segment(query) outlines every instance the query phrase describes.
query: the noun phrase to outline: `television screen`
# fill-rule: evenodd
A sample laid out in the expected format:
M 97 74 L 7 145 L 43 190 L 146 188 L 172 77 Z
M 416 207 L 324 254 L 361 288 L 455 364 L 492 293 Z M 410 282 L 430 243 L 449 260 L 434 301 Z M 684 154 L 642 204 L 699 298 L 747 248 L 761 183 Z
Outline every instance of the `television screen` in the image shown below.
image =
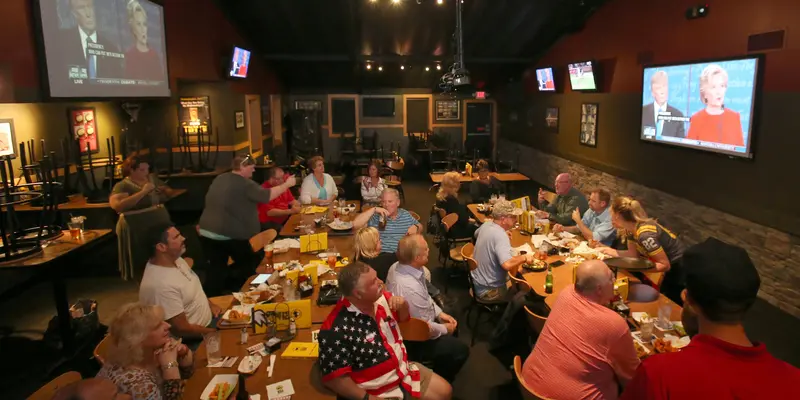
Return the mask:
M 644 68 L 643 84 L 641 136 L 643 140 L 689 147 L 743 157 L 752 157 L 750 149 L 754 103 L 757 84 L 759 57 L 750 57 L 734 60 L 651 67 Z
M 231 60 L 229 74 L 230 77 L 239 78 L 246 78 L 248 70 L 251 53 L 250 51 L 237 47 L 234 47 L 234 49 Z
M 391 117 L 395 116 L 395 99 L 392 97 L 364 97 L 362 101 L 362 115 L 365 117 Z
M 37 11 L 40 17 L 40 24 L 50 97 L 170 97 L 170 91 L 166 63 L 166 49 L 164 35 L 163 7 L 147 0 L 39 0 Z
M 589 61 L 584 62 L 568 64 L 570 82 L 572 90 L 576 91 L 589 90 L 596 90 L 597 88 L 594 72 L 593 62 Z
M 555 86 L 552 67 L 537 69 L 536 73 L 539 91 L 555 91 Z

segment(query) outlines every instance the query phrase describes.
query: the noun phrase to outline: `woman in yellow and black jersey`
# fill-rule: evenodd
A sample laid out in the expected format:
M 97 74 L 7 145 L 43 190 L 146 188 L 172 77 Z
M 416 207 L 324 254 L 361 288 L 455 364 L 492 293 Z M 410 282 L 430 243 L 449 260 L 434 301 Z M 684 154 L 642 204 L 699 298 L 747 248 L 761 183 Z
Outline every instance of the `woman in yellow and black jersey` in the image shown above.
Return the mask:
M 685 248 L 678 236 L 660 224 L 656 220 L 649 217 L 639 202 L 628 197 L 620 196 L 614 199 L 611 208 L 612 223 L 617 229 L 621 229 L 627 232 L 628 249 L 623 251 L 607 248 L 602 251 L 613 256 L 633 257 L 640 256 L 650 259 L 655 265 L 657 271 L 665 274 L 659 288 L 663 294 L 678 304 L 682 306 L 681 293 L 684 287 L 684 272 L 681 266 L 681 262 Z

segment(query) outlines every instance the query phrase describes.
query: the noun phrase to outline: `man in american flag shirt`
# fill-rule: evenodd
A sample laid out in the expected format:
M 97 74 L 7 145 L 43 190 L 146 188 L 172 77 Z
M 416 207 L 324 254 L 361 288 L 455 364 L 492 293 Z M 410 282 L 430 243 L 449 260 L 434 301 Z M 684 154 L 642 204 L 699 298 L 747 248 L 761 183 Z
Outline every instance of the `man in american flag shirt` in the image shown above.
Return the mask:
M 385 291 L 383 283 L 372 268 L 362 262 L 355 262 L 341 269 L 338 274 L 339 287 L 343 295 L 321 328 L 318 338 L 319 344 L 319 362 L 323 383 L 340 397 L 353 400 L 400 399 L 421 398 L 427 400 L 446 400 L 451 398 L 452 388 L 444 379 L 422 365 L 408 361 L 398 323 L 409 319 L 409 307 L 405 299 Z

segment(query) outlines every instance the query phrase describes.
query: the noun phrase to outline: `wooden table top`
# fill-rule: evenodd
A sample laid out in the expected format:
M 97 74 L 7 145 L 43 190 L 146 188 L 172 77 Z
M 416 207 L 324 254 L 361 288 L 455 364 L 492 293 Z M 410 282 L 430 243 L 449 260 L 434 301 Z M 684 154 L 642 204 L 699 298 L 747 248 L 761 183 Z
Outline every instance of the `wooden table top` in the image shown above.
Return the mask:
M 190 170 L 185 170 L 178 173 L 165 174 L 159 173 L 158 177 L 162 179 L 183 178 L 196 178 L 211 177 L 215 177 L 231 170 L 231 168 L 223 167 L 211 171 L 203 172 L 194 172 Z
M 311 383 L 319 380 L 311 378 L 316 359 L 282 359 L 281 355 L 289 345 L 285 342 L 278 352 L 272 378 L 268 378 L 267 369 L 269 362 L 269 356 L 265 357 L 262 363 L 254 373 L 246 378 L 246 387 L 249 394 L 260 394 L 262 399 L 267 400 L 266 386 L 291 378 L 295 393 L 293 399 L 313 400 L 318 399 L 336 399 L 333 393 L 321 387 L 316 387 Z M 194 355 L 195 369 L 194 375 L 185 382 L 184 399 L 199 399 L 204 389 L 216 374 L 238 374 L 237 369 L 243 357 L 247 355 L 247 347 L 263 342 L 266 335 L 250 335 L 247 344 L 240 344 L 240 330 L 220 330 L 222 356 L 238 356 L 239 358 L 231 368 L 207 368 L 208 361 L 205 342 L 202 343 Z M 298 329 L 295 341 L 302 342 L 312 342 L 311 332 L 321 327 L 313 324 L 310 329 Z M 236 391 L 228 398 L 235 399 Z
M 0 268 L 14 268 L 35 267 L 44 265 L 54 260 L 97 240 L 107 236 L 113 232 L 109 229 L 101 229 L 97 230 L 85 230 L 82 237 L 78 240 L 72 240 L 70 235 L 69 230 L 64 230 L 60 236 L 52 241 L 37 254 L 21 259 L 0 263 Z
M 467 207 L 468 209 L 476 220 L 481 224 L 487 221 L 487 220 L 491 220 L 491 214 L 485 214 L 479 211 L 478 208 L 478 204 L 468 204 Z
M 313 220 L 321 217 L 324 213 L 304 214 L 295 214 L 290 216 L 279 233 L 280 236 L 285 237 L 298 237 L 306 233 L 302 229 L 297 229 L 298 226 L 304 224 L 314 224 Z M 355 204 L 356 209 L 345 216 L 339 217 L 343 221 L 352 221 L 361 210 L 361 202 L 358 200 L 346 200 L 347 205 Z M 332 230 L 327 226 L 314 226 L 315 233 L 331 232 Z M 327 212 L 331 221 L 333 210 L 329 205 Z M 350 236 L 354 233 L 351 232 L 347 235 L 342 236 Z M 335 236 L 329 236 L 329 239 Z
M 59 210 L 74 210 L 111 208 L 109 202 L 95 203 L 91 203 L 87 202 L 87 198 L 80 194 L 78 195 L 70 196 L 67 203 L 57 205 Z M 15 211 L 41 211 L 43 207 L 37 206 L 32 206 L 29 204 L 22 204 L 24 205 L 15 206 Z M 169 201 L 184 194 L 189 190 L 186 189 L 172 189 L 173 195 L 165 201 Z
M 519 173 L 499 173 L 493 172 L 489 174 L 502 182 L 511 182 L 528 181 L 531 179 L 523 174 Z M 443 178 L 444 174 L 440 173 L 431 173 L 429 175 L 433 183 L 441 183 Z M 474 174 L 471 176 L 462 175 L 460 180 L 462 183 L 467 182 L 471 182 L 474 180 L 478 179 L 478 175 Z

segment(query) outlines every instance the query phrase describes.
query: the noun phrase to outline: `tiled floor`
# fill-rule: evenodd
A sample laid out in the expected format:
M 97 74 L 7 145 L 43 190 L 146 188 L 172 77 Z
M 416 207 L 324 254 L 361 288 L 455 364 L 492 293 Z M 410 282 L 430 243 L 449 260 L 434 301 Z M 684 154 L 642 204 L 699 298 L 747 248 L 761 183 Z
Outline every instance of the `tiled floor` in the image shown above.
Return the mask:
M 518 399 L 519 395 L 507 367 L 487 351 L 485 342 L 479 341 L 472 347 L 470 358 L 454 384 L 456 398 L 461 399 Z M 113 257 L 104 256 L 106 260 L 113 259 L 105 265 L 96 266 L 68 281 L 69 299 L 90 298 L 98 301 L 100 322 L 107 323 L 120 305 L 137 300 L 137 288 L 134 283 L 122 281 L 116 274 L 116 263 Z M 800 365 L 800 341 L 795 340 L 800 334 L 800 320 L 790 317 L 764 302 L 759 302 L 749 316 L 746 326 L 753 339 L 765 342 L 773 354 L 796 365 Z M 50 283 L 40 283 L 30 288 L 23 294 L 3 303 L 0 309 L 0 325 L 11 326 L 20 333 L 14 335 L 38 340 L 54 313 Z M 437 253 L 432 246 L 430 267 L 433 272 L 434 283 L 443 288 L 447 282 L 451 281 L 448 296 L 455 298 L 457 311 L 453 315 L 460 321 L 460 339 L 469 344 L 470 332 L 466 326 L 464 309 L 469 301 L 464 278 L 452 281 L 448 273 L 438 266 Z M 430 182 L 421 181 L 405 183 L 406 208 L 416 211 L 426 221 L 435 193 L 428 191 Z M 6 356 L 13 353 L 12 360 L 27 356 L 9 341 L 5 340 L 0 343 L 0 354 L 6 365 L 0 368 L 0 387 L 10 387 L 5 380 L 18 375 Z M 19 393 L 21 398 L 48 378 L 30 373 L 14 383 L 12 393 Z M 193 256 L 199 248 L 195 237 L 190 236 L 194 228 L 188 227 L 184 231 L 187 237 L 188 255 Z M 89 361 L 82 359 L 63 368 L 69 369 L 76 364 L 85 369 Z M 535 188 L 517 184 L 517 190 L 535 194 Z M 42 370 L 33 369 L 39 373 L 46 375 Z

